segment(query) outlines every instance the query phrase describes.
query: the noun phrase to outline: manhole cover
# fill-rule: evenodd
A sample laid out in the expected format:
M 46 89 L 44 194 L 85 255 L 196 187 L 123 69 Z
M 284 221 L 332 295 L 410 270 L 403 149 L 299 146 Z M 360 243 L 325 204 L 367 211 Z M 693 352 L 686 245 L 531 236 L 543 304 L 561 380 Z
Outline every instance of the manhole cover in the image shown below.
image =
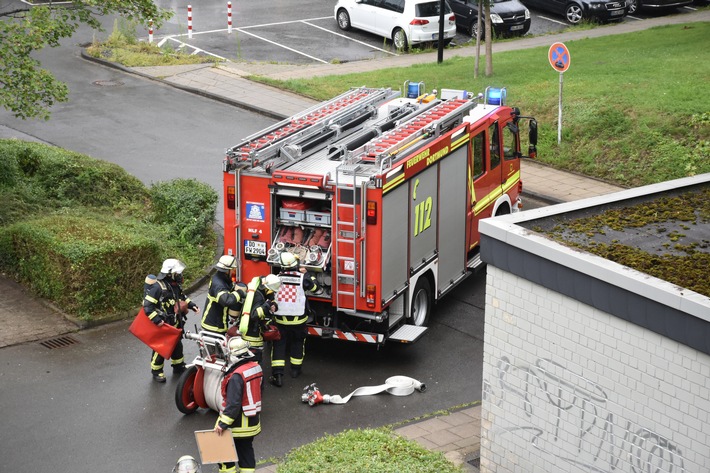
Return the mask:
M 93 82 L 93 85 L 105 87 L 115 87 L 119 86 L 124 85 L 124 83 L 120 81 L 116 80 L 98 80 Z
M 59 337 L 40 342 L 40 344 L 46 348 L 50 349 L 61 348 L 80 343 L 78 341 L 69 336 L 63 336 Z

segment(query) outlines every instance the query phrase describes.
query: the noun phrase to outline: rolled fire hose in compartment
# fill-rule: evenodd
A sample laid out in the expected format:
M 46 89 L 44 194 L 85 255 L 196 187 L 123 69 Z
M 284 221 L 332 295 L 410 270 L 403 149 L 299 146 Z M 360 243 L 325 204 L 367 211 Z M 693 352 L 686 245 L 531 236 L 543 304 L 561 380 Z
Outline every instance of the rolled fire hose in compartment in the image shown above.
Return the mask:
M 346 396 L 322 394 L 314 383 L 306 387 L 302 396 L 302 402 L 307 403 L 311 406 L 319 404 L 346 404 L 352 397 L 359 396 L 366 396 L 378 394 L 384 392 L 397 396 L 406 396 L 411 394 L 416 390 L 423 393 L 426 389 L 426 385 L 415 379 L 405 376 L 398 375 L 386 379 L 385 384 L 374 386 L 364 386 L 358 388 Z

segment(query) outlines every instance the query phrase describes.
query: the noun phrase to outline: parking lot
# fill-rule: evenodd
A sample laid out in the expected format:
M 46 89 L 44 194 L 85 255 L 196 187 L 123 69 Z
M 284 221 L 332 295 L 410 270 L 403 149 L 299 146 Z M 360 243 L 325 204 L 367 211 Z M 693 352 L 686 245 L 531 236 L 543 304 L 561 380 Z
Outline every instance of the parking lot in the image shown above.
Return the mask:
M 161 45 L 170 45 L 174 48 L 237 62 L 257 62 L 299 64 L 351 62 L 381 58 L 389 55 L 408 54 L 396 51 L 391 41 L 362 31 L 352 30 L 346 32 L 339 29 L 333 16 L 333 10 L 336 0 L 278 0 L 271 2 L 231 2 L 232 24 L 230 33 L 228 23 L 228 0 L 202 0 L 193 4 L 188 1 L 159 0 L 158 5 L 175 12 L 174 17 L 159 30 L 154 31 L 153 41 Z M 531 9 L 531 27 L 528 35 L 539 35 L 561 31 L 568 27 L 563 18 Z M 642 12 L 634 15 L 627 15 L 623 21 L 642 21 L 646 18 L 669 12 L 655 13 Z M 473 38 L 458 31 L 451 47 L 461 46 L 471 42 Z M 698 7 L 692 6 L 678 9 L 671 13 L 693 12 Z M 188 28 L 188 6 L 191 6 L 191 34 Z M 142 37 L 147 38 L 149 33 L 145 30 Z

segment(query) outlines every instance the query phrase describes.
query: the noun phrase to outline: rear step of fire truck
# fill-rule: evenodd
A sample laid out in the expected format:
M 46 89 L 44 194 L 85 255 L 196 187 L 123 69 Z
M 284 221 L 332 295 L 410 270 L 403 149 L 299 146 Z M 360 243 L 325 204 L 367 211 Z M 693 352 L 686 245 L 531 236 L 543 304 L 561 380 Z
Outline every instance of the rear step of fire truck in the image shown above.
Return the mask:
M 358 313 L 356 309 L 357 296 L 364 297 L 366 292 L 362 282 L 365 271 L 364 263 L 358 260 L 355 256 L 366 254 L 363 215 L 358 220 L 358 215 L 355 211 L 357 199 L 356 194 L 359 190 L 358 172 L 364 163 L 373 162 L 380 165 L 380 173 L 390 167 L 401 151 L 407 154 L 427 142 L 430 138 L 437 137 L 463 122 L 464 117 L 476 104 L 468 100 L 453 99 L 445 101 L 437 101 L 424 108 L 412 118 L 377 138 L 348 153 L 346 159 L 337 167 L 335 183 L 336 193 L 335 203 L 336 211 L 335 231 L 337 236 L 336 261 L 338 272 L 337 286 L 334 294 L 337 311 L 365 318 L 375 318 L 368 314 Z M 408 324 L 402 324 L 387 338 L 391 341 L 397 341 L 403 343 L 411 343 L 419 339 L 426 331 L 427 327 Z M 398 310 L 391 306 L 390 316 L 404 318 L 403 306 Z M 353 192 L 352 203 L 344 203 L 342 197 L 343 191 Z M 352 209 L 353 220 L 341 218 L 344 209 Z M 342 305 L 347 300 L 347 308 Z
M 269 161 L 277 157 L 287 160 L 295 160 L 302 157 L 304 151 L 318 147 L 324 142 L 351 128 L 355 129 L 358 125 L 371 116 L 379 104 L 396 97 L 399 93 L 387 88 L 354 88 L 335 98 L 317 105 L 246 138 L 240 143 L 227 150 L 227 160 L 225 160 L 225 172 L 241 165 L 256 166 L 266 166 Z

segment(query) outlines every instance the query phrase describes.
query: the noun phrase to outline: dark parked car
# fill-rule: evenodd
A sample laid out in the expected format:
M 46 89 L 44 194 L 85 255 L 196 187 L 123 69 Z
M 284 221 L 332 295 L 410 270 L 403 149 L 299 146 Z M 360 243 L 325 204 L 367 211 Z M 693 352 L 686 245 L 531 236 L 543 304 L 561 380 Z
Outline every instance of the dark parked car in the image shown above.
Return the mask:
M 656 10 L 671 9 L 689 5 L 693 3 L 693 0 L 626 0 L 628 13 L 633 14 L 642 8 L 644 8 Z
M 529 7 L 558 14 L 564 16 L 568 23 L 575 25 L 585 20 L 605 22 L 622 20 L 627 11 L 626 4 L 626 0 L 614 0 L 610 1 L 600 0 L 523 0 L 524 4 Z
M 491 8 L 490 6 L 492 27 L 495 35 L 504 37 L 525 34 L 530 30 L 531 19 L 529 11 L 519 0 L 491 0 Z M 478 14 L 478 0 L 449 0 L 450 5 L 456 17 L 456 24 L 457 28 L 474 37 L 476 36 Z M 484 36 L 483 18 L 482 25 L 481 37 Z

